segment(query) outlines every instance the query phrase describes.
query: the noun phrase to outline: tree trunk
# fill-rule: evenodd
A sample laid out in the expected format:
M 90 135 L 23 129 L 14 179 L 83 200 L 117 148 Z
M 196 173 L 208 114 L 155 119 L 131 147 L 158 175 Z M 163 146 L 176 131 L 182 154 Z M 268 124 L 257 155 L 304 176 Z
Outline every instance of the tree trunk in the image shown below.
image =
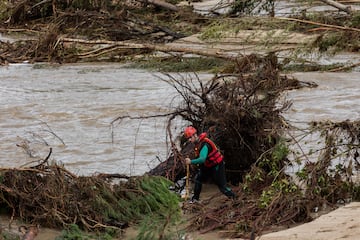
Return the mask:
M 146 49 L 158 51 L 163 52 L 178 52 L 190 54 L 195 54 L 209 57 L 213 57 L 225 59 L 232 59 L 232 57 L 225 52 L 215 50 L 215 51 L 196 49 L 187 48 L 172 46 L 166 46 L 162 44 L 149 44 L 133 43 L 122 41 L 97 40 L 85 40 L 81 39 L 63 38 L 59 38 L 57 42 L 71 42 L 83 44 L 106 44 L 109 46 L 104 47 L 104 52 L 115 48 L 134 49 Z M 78 55 L 80 57 L 85 58 L 91 55 L 94 51 L 89 52 Z M 101 52 L 101 48 L 96 50 L 97 53 Z
M 349 14 L 353 13 L 352 12 L 351 6 L 347 6 L 332 0 L 320 0 L 323 2 L 340 10 L 343 11 L 347 12 Z

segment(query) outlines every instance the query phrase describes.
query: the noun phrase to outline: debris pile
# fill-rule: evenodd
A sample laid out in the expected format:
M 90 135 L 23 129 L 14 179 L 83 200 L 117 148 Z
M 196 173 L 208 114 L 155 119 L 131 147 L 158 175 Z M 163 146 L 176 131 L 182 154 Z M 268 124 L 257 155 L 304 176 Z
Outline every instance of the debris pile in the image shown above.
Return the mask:
M 178 117 L 186 120 L 200 132 L 207 132 L 208 136 L 219 146 L 225 157 L 227 172 L 227 178 L 234 184 L 242 182 L 244 174 L 249 171 L 253 164 L 266 154 L 270 154 L 270 150 L 279 143 L 286 123 L 281 114 L 292 104 L 288 101 L 278 103 L 279 96 L 286 90 L 304 87 L 315 87 L 317 84 L 301 82 L 296 79 L 280 74 L 276 56 L 272 55 L 263 57 L 253 54 L 236 60 L 234 73 L 223 75 L 215 75 L 212 79 L 205 83 L 195 75 L 188 79 L 182 78 L 178 79 L 170 74 L 165 74 L 164 80 L 174 87 L 183 99 L 183 104 L 170 116 L 168 125 L 171 126 L 172 120 Z M 181 160 L 186 156 L 192 156 L 193 147 L 183 139 L 182 149 L 176 149 L 176 142 L 172 142 L 173 154 L 168 161 L 151 170 L 149 174 L 166 176 L 173 181 L 179 180 L 179 173 L 183 173 Z M 170 136 L 175 135 L 170 132 Z
M 45 162 L 37 166 L 27 168 L 11 169 L 1 169 L 0 173 L 1 179 L 0 187 L 1 191 L 0 204 L 2 210 L 7 211 L 13 218 L 20 219 L 28 224 L 38 225 L 45 227 L 59 229 L 68 229 L 75 224 L 84 231 L 93 232 L 103 232 L 111 230 L 115 236 L 121 236 L 123 230 L 133 224 L 139 224 L 146 217 L 160 218 L 165 224 L 159 220 L 158 224 L 166 227 L 166 220 L 178 218 L 180 214 L 177 196 L 168 190 L 171 182 L 161 177 L 151 177 L 147 176 L 135 177 L 130 177 L 117 174 L 100 174 L 92 176 L 76 176 L 59 165 Z M 114 183 L 115 179 L 119 183 Z
M 15 32 L 23 35 L 22 39 L 12 42 L 1 42 L 0 47 L 1 56 L 0 58 L 1 64 L 12 63 L 17 63 L 25 61 L 34 62 L 50 62 L 69 63 L 81 61 L 100 61 L 106 58 L 114 62 L 124 60 L 125 56 L 132 56 L 136 54 L 147 53 L 152 50 L 145 46 L 140 47 L 135 44 L 153 43 L 151 44 L 171 42 L 185 36 L 185 30 L 198 29 L 197 23 L 207 21 L 189 8 L 183 7 L 179 12 L 157 4 L 161 1 L 152 1 L 152 3 L 145 3 L 148 1 L 133 1 L 140 3 L 135 5 L 128 1 L 46 1 L 26 0 L 9 2 L 1 15 L 3 20 L 0 24 L 4 33 L 10 33 Z M 175 23 L 170 27 L 163 23 L 170 24 L 168 19 L 172 19 Z M 178 24 L 175 21 L 186 22 L 186 25 Z M 129 40 L 131 45 L 127 46 Z M 63 38 L 68 39 L 63 42 Z

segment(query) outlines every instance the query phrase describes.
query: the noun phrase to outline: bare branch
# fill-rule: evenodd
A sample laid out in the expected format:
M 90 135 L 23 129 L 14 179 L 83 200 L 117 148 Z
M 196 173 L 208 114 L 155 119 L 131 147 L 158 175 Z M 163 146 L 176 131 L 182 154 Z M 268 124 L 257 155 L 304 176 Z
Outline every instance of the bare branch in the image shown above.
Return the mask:
M 302 20 L 294 18 L 279 17 L 275 17 L 280 20 L 294 21 L 304 23 L 315 25 L 322 26 L 334 29 L 344 30 L 351 31 L 360 32 L 360 29 L 356 28 L 346 27 L 334 25 L 319 23 L 320 22 L 315 22 L 306 20 Z

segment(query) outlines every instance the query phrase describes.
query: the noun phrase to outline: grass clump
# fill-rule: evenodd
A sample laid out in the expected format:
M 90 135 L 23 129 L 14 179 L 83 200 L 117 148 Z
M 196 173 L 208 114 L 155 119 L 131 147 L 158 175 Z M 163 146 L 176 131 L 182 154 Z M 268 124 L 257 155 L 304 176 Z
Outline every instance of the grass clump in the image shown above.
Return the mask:
M 142 59 L 140 60 L 136 60 L 132 63 L 127 66 L 131 68 L 138 68 L 149 69 L 158 71 L 163 72 L 196 72 L 200 71 L 205 72 L 203 71 L 210 72 L 224 72 L 229 66 L 234 64 L 229 61 L 223 59 L 208 57 L 171 57 L 167 58 L 153 58 L 150 60 L 145 61 Z

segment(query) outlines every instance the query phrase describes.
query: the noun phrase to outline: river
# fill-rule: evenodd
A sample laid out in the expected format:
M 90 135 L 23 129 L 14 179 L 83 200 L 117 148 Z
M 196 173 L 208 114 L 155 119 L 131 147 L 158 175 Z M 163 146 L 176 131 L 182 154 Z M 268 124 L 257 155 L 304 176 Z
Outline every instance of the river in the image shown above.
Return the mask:
M 118 173 L 130 175 L 140 175 L 157 165 L 160 160 L 165 160 L 168 155 L 166 143 L 166 118 L 155 118 L 139 120 L 124 119 L 112 125 L 113 120 L 121 116 L 146 116 L 165 113 L 176 107 L 176 93 L 172 86 L 159 79 L 160 74 L 144 70 L 132 69 L 120 64 L 90 64 L 55 65 L 47 64 L 13 64 L 0 68 L 0 142 L 0 167 L 33 166 L 47 156 L 51 147 L 53 151 L 49 160 L 64 164 L 67 169 L 78 175 L 90 175 L 96 173 Z M 293 105 L 284 115 L 290 122 L 304 126 L 308 122 L 314 120 L 357 120 L 360 116 L 360 93 L 359 88 L 360 76 L 358 72 L 334 73 L 311 72 L 292 74 L 300 80 L 316 82 L 320 86 L 311 89 L 307 88 L 286 92 L 283 97 L 292 101 Z M 208 78 L 210 74 L 202 74 L 200 78 Z M 181 130 L 180 126 L 187 123 L 179 123 L 178 134 Z
M 167 157 L 166 134 L 165 127 L 167 118 L 154 118 L 142 120 L 131 120 L 127 118 L 111 124 L 117 117 L 129 115 L 133 117 L 154 115 L 169 112 L 174 104 L 175 89 L 160 79 L 161 75 L 144 70 L 130 69 L 118 64 L 107 64 L 75 64 L 71 65 L 25 64 L 13 64 L 0 68 L 0 102 L 1 106 L 0 123 L 0 163 L 1 167 L 15 167 L 36 165 L 39 161 L 47 156 L 51 147 L 53 151 L 49 160 L 64 164 L 67 169 L 79 175 L 89 175 L 97 172 L 108 173 L 120 173 L 130 175 L 137 175 L 142 174 L 159 163 L 159 159 L 164 161 Z

